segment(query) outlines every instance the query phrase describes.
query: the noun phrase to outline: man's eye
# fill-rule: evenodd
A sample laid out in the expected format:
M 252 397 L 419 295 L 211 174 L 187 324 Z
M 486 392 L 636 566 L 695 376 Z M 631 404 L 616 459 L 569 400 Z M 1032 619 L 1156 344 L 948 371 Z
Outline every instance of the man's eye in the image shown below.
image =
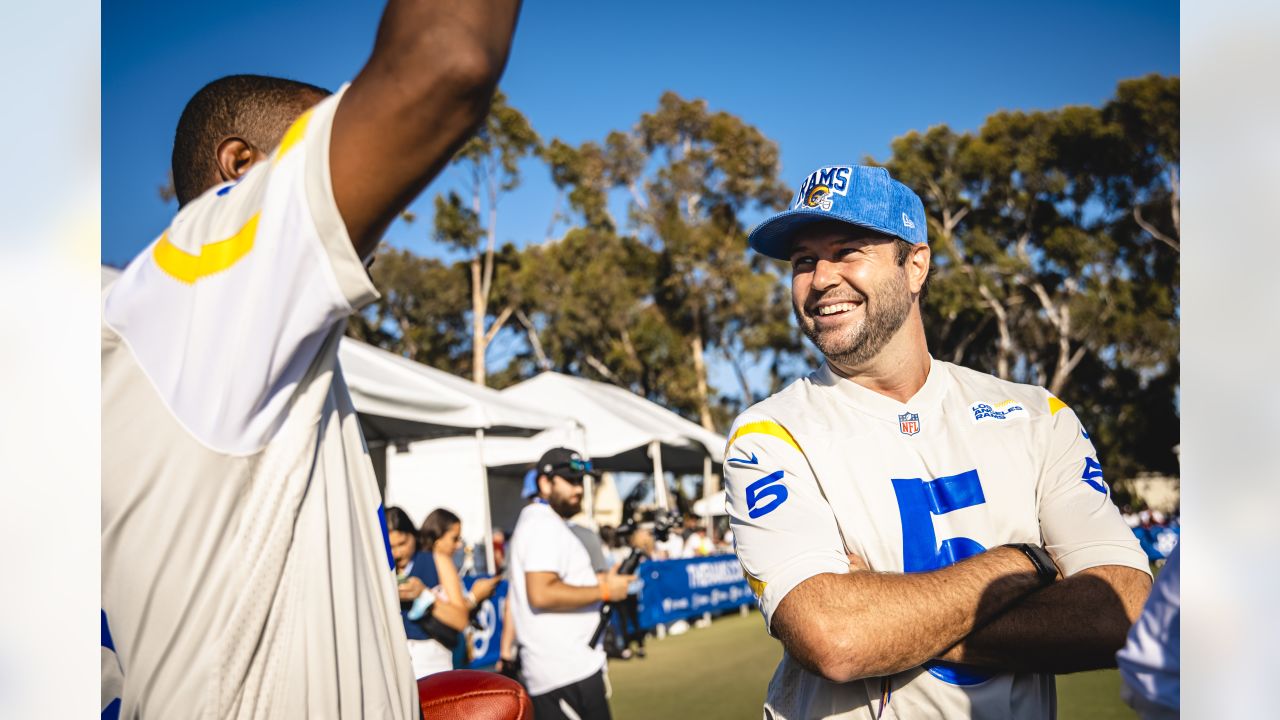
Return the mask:
M 793 267 L 797 267 L 811 265 L 817 260 L 810 256 L 801 256 L 792 259 L 792 263 Z

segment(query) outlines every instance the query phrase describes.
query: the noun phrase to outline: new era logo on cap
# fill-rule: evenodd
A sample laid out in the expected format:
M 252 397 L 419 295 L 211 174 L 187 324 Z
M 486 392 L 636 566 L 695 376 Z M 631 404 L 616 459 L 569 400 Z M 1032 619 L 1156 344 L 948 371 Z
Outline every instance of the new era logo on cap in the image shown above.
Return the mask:
M 891 177 L 885 168 L 868 166 L 845 165 L 818 168 L 805 177 L 790 208 L 767 219 L 751 232 L 747 241 L 757 252 L 783 260 L 789 259 L 791 235 L 803 225 L 821 220 L 837 220 L 893 236 L 913 244 L 927 243 L 927 228 L 922 201 L 912 190 Z

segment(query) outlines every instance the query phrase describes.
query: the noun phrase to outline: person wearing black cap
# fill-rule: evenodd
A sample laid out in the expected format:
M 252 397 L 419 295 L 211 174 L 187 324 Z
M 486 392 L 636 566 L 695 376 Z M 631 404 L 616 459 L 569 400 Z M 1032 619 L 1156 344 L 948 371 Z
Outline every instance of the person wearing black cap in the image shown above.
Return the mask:
M 578 452 L 563 447 L 547 450 L 536 466 L 537 498 L 522 510 L 512 535 L 510 551 L 510 598 L 508 603 L 515 626 L 521 670 L 539 720 L 558 718 L 610 718 L 605 677 L 606 656 L 600 645 L 588 645 L 598 622 L 600 603 L 622 598 L 634 576 L 617 574 L 616 568 L 598 578 L 586 548 L 570 528 L 567 519 L 580 512 L 584 480 L 593 468 Z
M 1151 585 L 1146 558 L 1110 498 L 1096 450 L 1072 409 L 1042 388 L 1017 384 L 930 357 L 921 312 L 931 260 L 923 202 L 881 167 L 839 165 L 819 168 L 805 178 L 790 207 L 753 229 L 748 242 L 757 252 L 790 263 L 794 311 L 800 327 L 826 359 L 813 373 L 744 412 L 732 425 L 725 462 L 727 504 L 739 556 L 767 623 L 786 651 L 768 690 L 765 715 L 776 720 L 808 718 L 1052 718 L 1055 713 L 1054 674 L 1115 665 L 1115 656 Z

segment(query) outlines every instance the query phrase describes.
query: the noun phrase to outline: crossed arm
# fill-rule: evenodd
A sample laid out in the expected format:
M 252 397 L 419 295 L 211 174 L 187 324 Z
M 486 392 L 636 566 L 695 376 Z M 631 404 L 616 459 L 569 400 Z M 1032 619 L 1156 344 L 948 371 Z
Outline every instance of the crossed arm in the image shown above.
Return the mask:
M 801 583 L 783 598 L 773 616 L 771 627 L 792 656 L 803 666 L 835 683 L 901 672 L 934 658 L 1003 671 L 1070 672 L 1115 665 L 1114 654 L 1124 643 L 1127 630 L 1140 611 L 1150 587 L 1150 578 L 1140 571 L 1118 565 L 1088 569 L 1040 590 L 1031 563 L 1017 550 L 1000 547 L 939 570 L 912 574 L 870 572 L 853 556 L 850 574 L 820 574 Z

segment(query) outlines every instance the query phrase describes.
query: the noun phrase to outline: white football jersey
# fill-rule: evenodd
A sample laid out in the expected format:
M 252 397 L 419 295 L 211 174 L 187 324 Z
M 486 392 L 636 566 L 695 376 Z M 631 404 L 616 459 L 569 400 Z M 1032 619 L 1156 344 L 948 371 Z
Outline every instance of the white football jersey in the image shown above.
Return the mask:
M 1109 496 L 1095 449 L 1073 411 L 1042 388 L 1014 383 L 933 359 L 923 388 L 905 404 L 837 376 L 827 365 L 743 413 L 732 426 L 725 461 L 727 501 L 737 552 L 768 624 L 783 597 L 801 582 L 820 573 L 848 573 L 847 548 L 877 571 L 921 572 L 940 568 L 987 549 L 1009 543 L 1044 544 L 1067 576 L 1098 565 L 1122 565 L 1149 572 L 1146 558 Z M 1055 716 L 1055 689 L 1052 675 L 980 673 L 932 663 L 889 677 L 833 683 L 803 669 L 785 653 L 768 689 L 765 718 L 1046 718 Z M 879 715 L 885 689 L 890 699 Z
M 220 185 L 182 208 L 166 231 L 103 290 L 102 354 L 102 593 L 104 717 L 307 718 L 416 718 L 416 697 L 376 481 L 336 357 L 347 316 L 377 296 L 334 203 L 329 171 L 329 136 L 340 92 L 297 119 L 273 154 L 237 182 Z

